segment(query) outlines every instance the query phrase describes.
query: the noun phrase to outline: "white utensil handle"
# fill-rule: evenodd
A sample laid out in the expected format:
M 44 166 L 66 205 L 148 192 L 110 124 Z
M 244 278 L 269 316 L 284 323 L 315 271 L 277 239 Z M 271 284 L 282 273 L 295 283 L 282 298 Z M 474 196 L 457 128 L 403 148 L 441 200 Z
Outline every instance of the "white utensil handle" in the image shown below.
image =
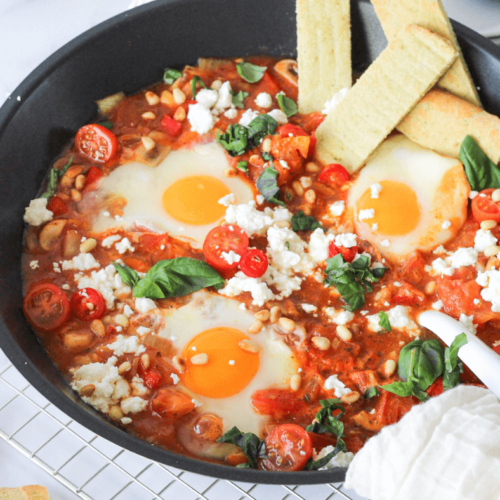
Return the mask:
M 426 311 L 419 315 L 419 321 L 420 325 L 430 330 L 445 342 L 449 346 L 458 334 L 466 333 L 468 343 L 459 349 L 459 357 L 471 370 L 496 396 L 500 398 L 500 356 L 472 333 L 471 333 L 458 321 L 443 313 L 435 311 Z

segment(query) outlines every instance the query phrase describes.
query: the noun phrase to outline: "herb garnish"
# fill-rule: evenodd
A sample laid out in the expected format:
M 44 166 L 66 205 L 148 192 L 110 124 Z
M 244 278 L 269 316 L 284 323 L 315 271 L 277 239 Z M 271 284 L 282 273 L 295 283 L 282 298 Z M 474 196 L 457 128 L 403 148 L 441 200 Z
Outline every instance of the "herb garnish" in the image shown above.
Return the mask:
M 258 463 L 258 458 L 267 458 L 266 451 L 265 442 L 252 433 L 243 433 L 235 426 L 218 439 L 217 442 L 222 443 L 230 443 L 240 447 L 243 452 L 248 459 L 248 463 L 239 464 L 237 467 L 244 468 L 256 468 Z
M 259 82 L 263 78 L 264 74 L 268 67 L 262 66 L 264 67 L 254 65 L 250 63 L 246 62 L 241 62 L 236 65 L 237 72 L 242 78 L 248 82 L 253 83 Z
M 351 263 L 346 262 L 341 254 L 338 254 L 326 261 L 327 265 L 325 271 L 326 277 L 324 283 L 330 286 L 335 285 L 347 305 L 345 309 L 352 312 L 361 308 L 365 305 L 365 293 L 372 292 L 373 290 L 372 284 L 378 282 L 388 268 L 369 268 L 370 260 L 367 255 L 361 255 Z
M 171 85 L 174 81 L 182 76 L 182 72 L 178 70 L 170 68 L 166 68 L 164 71 L 163 78 L 164 83 Z
M 463 163 L 466 175 L 472 190 L 479 191 L 488 188 L 500 188 L 500 170 L 488 157 L 482 150 L 476 141 L 468 134 L 462 143 L 460 150 L 459 159 Z
M 380 395 L 380 391 L 374 386 L 369 388 L 365 391 L 364 396 L 366 399 L 370 399 L 373 397 L 378 396 Z
M 309 215 L 305 215 L 303 211 L 299 210 L 297 214 L 293 215 L 291 220 L 292 226 L 293 231 L 314 231 L 315 229 L 322 228 L 321 224 L 313 217 Z
M 52 167 L 49 173 L 47 186 L 46 191 L 39 197 L 50 199 L 55 194 L 57 187 L 57 182 L 67 171 L 71 165 L 73 160 L 73 155 L 66 164 L 59 169 Z
M 398 374 L 403 381 L 385 385 L 380 387 L 383 389 L 403 397 L 414 395 L 422 401 L 429 399 L 429 395 L 425 392 L 439 376 L 443 375 L 443 388 L 447 390 L 459 384 L 459 375 L 463 370 L 462 362 L 458 358 L 458 350 L 467 343 L 467 336 L 463 333 L 456 337 L 451 346 L 444 349 L 438 340 L 432 339 L 424 341 L 416 340 L 406 345 L 400 352 L 398 363 Z
M 293 99 L 289 98 L 285 95 L 280 93 L 277 97 L 278 103 L 281 109 L 285 114 L 288 118 L 297 114 L 298 110 L 297 105 Z
M 346 451 L 347 448 L 342 438 L 344 430 L 344 425 L 340 419 L 345 415 L 345 410 L 341 403 L 340 399 L 332 399 L 320 400 L 320 402 L 322 409 L 316 414 L 314 423 L 306 427 L 306 431 L 320 434 L 327 433 L 331 433 L 337 436 L 337 445 L 338 451 Z M 332 413 L 337 410 L 341 411 L 336 416 Z
M 123 281 L 129 286 L 134 287 L 133 296 L 137 298 L 144 297 L 155 299 L 169 298 L 183 296 L 211 286 L 219 290 L 224 284 L 224 280 L 213 268 L 203 261 L 185 257 L 159 261 L 149 270 L 144 278 L 140 279 L 138 274 L 132 269 L 116 262 L 112 262 Z
M 192 97 L 195 101 L 197 95 L 196 88 L 198 82 L 202 85 L 204 89 L 207 89 L 207 87 L 199 76 L 194 76 L 191 82 L 192 96 Z
M 268 202 L 271 202 L 282 206 L 286 206 L 279 198 L 279 188 L 277 184 L 277 180 L 278 172 L 275 168 L 271 166 L 264 169 L 262 173 L 256 183 L 256 186 L 260 192 Z
M 241 161 L 237 163 L 236 167 L 237 169 L 243 171 L 248 177 L 249 175 L 248 165 L 247 161 Z
M 383 311 L 378 312 L 379 320 L 379 324 L 382 328 L 388 332 L 391 332 L 392 329 L 387 313 Z
M 106 128 L 109 130 L 113 128 L 113 122 L 109 121 L 101 121 L 103 122 L 98 122 L 97 124 Z
M 232 104 L 236 107 L 242 109 L 244 108 L 244 99 L 249 96 L 249 92 L 240 91 L 238 92 L 231 92 L 232 96 Z

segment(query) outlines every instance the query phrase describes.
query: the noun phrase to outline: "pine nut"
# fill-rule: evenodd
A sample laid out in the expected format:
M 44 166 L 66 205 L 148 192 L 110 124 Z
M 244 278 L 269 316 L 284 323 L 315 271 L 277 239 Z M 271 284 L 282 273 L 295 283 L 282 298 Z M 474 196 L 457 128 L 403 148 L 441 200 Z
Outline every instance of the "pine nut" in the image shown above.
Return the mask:
M 157 117 L 156 116 L 153 112 L 149 111 L 147 112 L 146 112 L 141 115 L 143 119 L 148 120 L 153 120 Z
M 301 383 L 301 376 L 297 374 L 296 374 L 292 376 L 290 380 L 290 387 L 293 391 L 297 391 L 300 389 Z
M 346 404 L 352 404 L 359 400 L 361 396 L 359 392 L 355 391 L 348 392 L 350 393 L 345 394 L 341 397 L 341 401 Z
M 281 317 L 278 322 L 279 325 L 284 331 L 289 333 L 294 331 L 296 325 L 294 321 L 290 319 L 285 317 Z
M 311 210 L 310 206 L 306 205 L 302 205 L 298 207 L 298 209 L 303 211 L 305 215 L 309 215 L 311 214 Z
M 180 89 L 179 88 L 175 88 L 174 90 L 173 88 L 173 96 L 176 103 L 177 104 L 179 105 L 184 103 L 186 99 L 186 96 L 184 92 Z
M 288 221 L 282 220 L 274 223 L 277 227 L 282 228 L 291 228 L 291 223 Z
M 313 162 L 308 162 L 306 165 L 306 171 L 309 172 L 314 173 L 320 171 L 321 168 L 316 164 Z
M 279 319 L 281 316 L 281 310 L 279 306 L 275 306 L 271 308 L 270 313 L 270 322 L 273 324 L 277 323 Z
M 78 355 L 73 358 L 74 362 L 75 365 L 78 366 L 86 365 L 91 363 L 92 361 L 89 356 L 83 355 Z
M 109 417 L 113 420 L 121 420 L 122 417 L 123 419 L 123 413 L 120 407 L 118 406 L 112 406 L 109 411 Z
M 393 375 L 395 371 L 397 366 L 396 361 L 389 359 L 384 363 L 383 368 L 385 375 L 389 377 Z
M 80 174 L 80 175 L 77 176 L 75 180 L 75 188 L 79 190 L 83 189 L 83 188 L 85 184 L 86 178 L 85 176 Z
M 80 244 L 80 253 L 88 253 L 95 249 L 97 245 L 97 241 L 93 238 L 89 238 Z
M 492 257 L 496 255 L 500 252 L 500 247 L 496 245 L 489 245 L 484 251 L 485 258 L 486 257 Z
M 306 189 L 312 186 L 312 179 L 309 177 L 301 177 L 300 180 L 301 183 L 304 188 Z
M 219 91 L 222 85 L 222 81 L 220 80 L 214 80 L 211 85 L 211 89 Z
M 349 342 L 352 338 L 352 334 L 350 330 L 346 327 L 343 325 L 338 325 L 336 329 L 336 332 L 339 338 L 345 342 Z
M 105 337 L 105 327 L 101 320 L 97 319 L 96 319 L 91 322 L 90 328 L 97 336 L 101 337 Z
M 249 161 L 252 165 L 259 166 L 263 166 L 264 162 L 264 161 L 261 156 L 255 154 L 250 156 Z
M 255 318 L 263 322 L 268 321 L 270 317 L 270 313 L 269 310 L 264 309 L 254 314 Z
M 184 108 L 180 106 L 176 109 L 176 110 L 173 116 L 173 118 L 177 121 L 181 122 L 185 120 L 186 116 L 186 112 Z
M 207 354 L 205 353 L 200 353 L 195 355 L 190 358 L 191 363 L 195 365 L 204 365 L 208 363 L 209 359 Z
M 160 97 L 156 94 L 154 92 L 148 91 L 145 94 L 146 101 L 147 101 L 149 105 L 153 106 L 159 104 L 160 101 Z
M 174 367 L 179 373 L 183 373 L 185 370 L 185 359 L 180 356 L 177 355 L 172 358 L 172 363 Z
M 118 368 L 118 373 L 121 375 L 125 373 L 129 370 L 131 369 L 131 363 L 128 361 L 124 361 Z
M 172 93 L 170 91 L 166 90 L 162 92 L 160 100 L 162 104 L 165 104 L 171 107 L 175 106 L 176 103 Z
M 314 190 L 310 189 L 305 192 L 304 197 L 305 201 L 310 204 L 314 204 L 316 200 L 316 194 Z
M 223 170 L 223 174 L 224 176 L 229 178 L 234 177 L 238 174 L 237 173 L 233 168 L 227 168 Z
M 150 358 L 149 354 L 143 354 L 141 357 L 141 364 L 143 367 L 143 368 L 147 370 L 150 366 Z
M 75 178 L 82 173 L 83 169 L 81 166 L 75 166 L 77 165 L 70 167 L 64 175 L 72 179 Z
M 496 190 L 492 192 L 491 196 L 493 201 L 496 202 L 500 201 L 500 189 L 496 189 Z
M 68 188 L 72 186 L 74 182 L 74 178 L 72 178 L 68 176 L 65 174 L 61 179 L 60 184 L 62 187 L 66 187 Z
M 427 283 L 425 287 L 425 293 L 428 295 L 430 295 L 434 293 L 436 289 L 436 283 L 435 281 L 431 281 Z
M 81 201 L 82 197 L 82 196 L 81 192 L 76 189 L 71 189 L 70 195 L 71 193 L 71 198 L 74 202 L 78 202 Z
M 485 270 L 489 270 L 498 268 L 500 265 L 500 260 L 496 257 L 490 257 L 487 263 Z
M 301 196 L 304 194 L 304 190 L 300 182 L 298 181 L 294 181 L 292 184 L 292 186 L 297 195 Z
M 264 326 L 262 321 L 260 320 L 256 320 L 247 328 L 248 333 L 255 334 L 260 332 Z
M 94 384 L 89 384 L 81 388 L 80 393 L 81 396 L 86 397 L 91 397 L 95 391 L 96 388 Z
M 239 347 L 245 351 L 253 353 L 257 353 L 261 351 L 261 346 L 257 343 L 252 340 L 248 339 L 244 339 L 239 342 Z
M 497 226 L 497 222 L 492 220 L 484 220 L 486 221 L 482 221 L 480 224 L 481 229 L 486 230 L 490 230 L 496 227 Z
M 155 141 L 149 137 L 145 136 L 141 138 L 142 143 L 146 151 L 150 151 L 154 149 L 156 145 Z
M 330 340 L 328 338 L 324 337 L 316 336 L 318 337 L 313 337 L 311 341 L 317 348 L 323 351 L 325 351 L 329 349 L 331 344 Z
M 268 153 L 271 151 L 272 147 L 272 140 L 269 138 L 265 138 L 262 144 L 262 149 L 263 151 Z
M 117 314 L 114 318 L 114 322 L 120 326 L 124 327 L 122 328 L 127 328 L 129 325 L 129 321 L 127 317 L 123 314 Z

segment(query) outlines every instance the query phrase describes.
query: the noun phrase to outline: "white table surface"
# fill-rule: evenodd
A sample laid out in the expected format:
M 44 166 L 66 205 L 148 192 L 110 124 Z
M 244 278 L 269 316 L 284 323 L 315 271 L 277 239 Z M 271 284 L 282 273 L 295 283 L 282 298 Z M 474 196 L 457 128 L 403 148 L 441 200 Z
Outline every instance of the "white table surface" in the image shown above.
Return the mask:
M 0 0 L 0 104 L 4 101 L 21 81 L 42 61 L 67 42 L 91 27 L 127 9 L 131 0 Z M 42 484 L 47 486 L 53 499 L 78 500 L 76 496 L 48 474 L 0 438 L 0 487 L 5 486 L 13 487 L 28 484 Z M 484 34 L 493 34 L 500 33 L 500 2 L 496 0 L 443 0 L 452 17 Z M 7 361 L 0 350 L 0 370 Z

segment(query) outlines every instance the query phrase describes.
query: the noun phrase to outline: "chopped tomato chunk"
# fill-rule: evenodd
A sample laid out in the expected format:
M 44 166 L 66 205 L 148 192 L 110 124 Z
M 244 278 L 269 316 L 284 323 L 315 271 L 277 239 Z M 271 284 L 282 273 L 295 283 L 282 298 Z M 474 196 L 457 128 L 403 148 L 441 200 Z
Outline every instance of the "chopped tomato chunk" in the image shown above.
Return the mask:
M 166 114 L 163 118 L 161 122 L 161 126 L 163 130 L 173 137 L 179 136 L 182 130 L 182 123 L 175 120 Z
M 103 173 L 102 172 L 99 168 L 95 167 L 91 167 L 87 175 L 85 182 L 84 187 L 86 190 L 92 188 L 95 183 L 103 177 Z
M 401 397 L 387 391 L 382 391 L 382 393 L 378 399 L 376 409 L 376 414 L 378 422 L 383 426 L 390 425 L 399 421 L 414 405 L 416 403 L 413 398 L 407 397 Z
M 434 397 L 440 395 L 444 392 L 443 384 L 443 380 L 441 376 L 426 390 L 427 394 L 431 397 Z
M 154 412 L 163 417 L 179 418 L 195 409 L 195 404 L 189 396 L 174 389 L 161 389 L 152 402 L 152 408 Z
M 401 286 L 396 288 L 397 292 L 392 298 L 392 302 L 399 305 L 416 305 L 420 303 L 425 300 L 425 294 L 409 283 L 403 282 Z
M 294 394 L 287 390 L 275 389 L 268 389 L 266 390 L 259 390 L 254 393 L 252 397 L 252 405 L 258 413 L 266 415 L 281 414 L 288 414 L 297 411 L 302 405 L 302 401 Z
M 152 369 L 149 369 L 144 372 L 142 377 L 144 381 L 144 384 L 151 389 L 156 389 L 161 385 L 163 378 L 161 374 L 159 372 Z
M 418 284 L 422 279 L 424 275 L 425 271 L 425 267 L 426 263 L 420 251 L 415 251 L 406 258 L 403 264 L 400 272 L 402 276 L 407 281 L 414 285 Z
M 323 183 L 328 186 L 333 187 L 344 184 L 350 180 L 350 175 L 347 171 L 342 165 L 338 164 L 331 164 L 324 167 L 318 177 L 318 181 Z
M 340 245 L 338 247 L 334 242 L 330 242 L 328 249 L 328 254 L 329 258 L 333 257 L 341 253 L 345 261 L 351 263 L 357 255 L 358 251 L 358 246 L 348 248 Z
M 376 387 L 380 385 L 376 373 L 372 370 L 365 370 L 363 371 L 355 372 L 351 374 L 351 379 L 358 385 L 363 395 L 370 387 Z
M 474 303 L 474 299 L 480 299 L 480 293 L 481 289 L 474 279 L 466 282 L 463 280 L 440 279 L 437 284 L 437 294 L 439 298 L 443 303 L 445 312 L 459 319 L 461 313 L 468 315 L 473 314 L 477 309 Z
M 53 213 L 55 217 L 65 214 L 68 210 L 68 206 L 59 196 L 55 195 L 50 199 L 47 205 L 47 210 L 49 210 Z

